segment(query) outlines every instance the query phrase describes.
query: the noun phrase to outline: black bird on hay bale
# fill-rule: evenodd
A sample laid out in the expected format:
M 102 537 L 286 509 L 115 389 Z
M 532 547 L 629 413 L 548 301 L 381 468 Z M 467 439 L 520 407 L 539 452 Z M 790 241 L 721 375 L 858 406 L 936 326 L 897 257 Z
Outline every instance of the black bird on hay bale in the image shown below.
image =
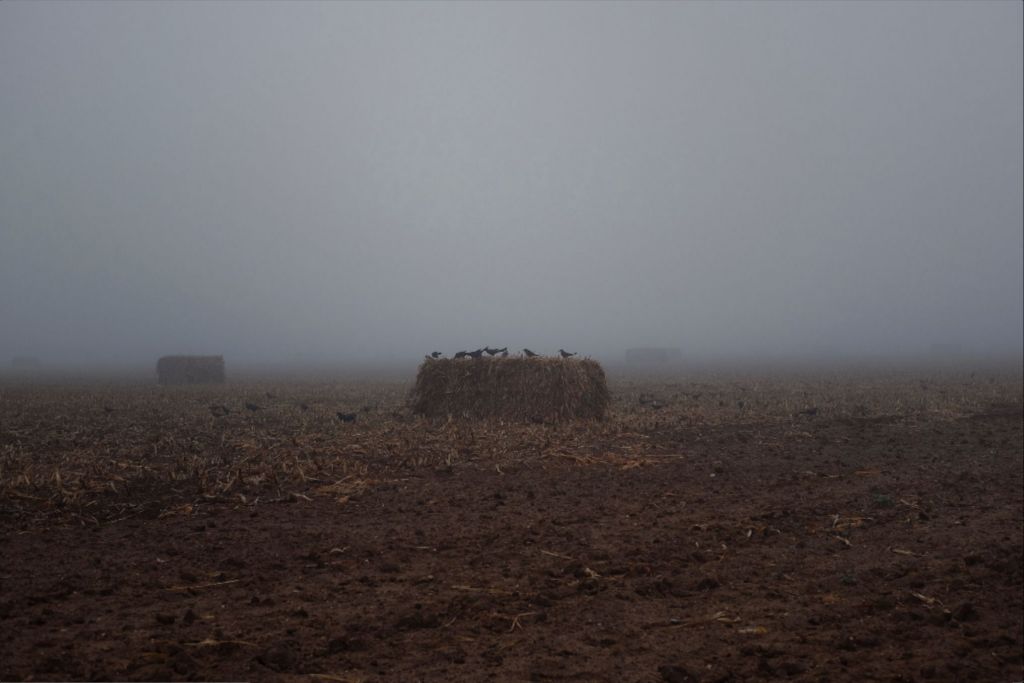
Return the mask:
M 523 351 L 524 355 L 528 358 L 533 358 L 539 356 L 528 348 L 524 348 Z
M 571 357 L 577 355 L 577 353 L 572 353 L 568 352 L 563 349 L 559 349 L 559 353 L 563 359 L 566 359 Z
M 484 351 L 483 349 L 478 349 L 467 354 L 474 359 L 478 359 L 482 358 Z
M 435 351 L 430 354 L 430 358 L 436 359 L 440 358 L 443 354 L 441 352 Z
M 494 356 L 498 354 L 501 350 L 502 349 L 486 347 L 483 350 L 490 356 Z
M 469 352 L 465 351 L 460 351 L 455 354 L 453 358 L 456 359 L 460 359 L 465 358 L 469 356 Z
M 357 417 L 357 413 L 349 413 L 337 412 L 336 414 L 340 421 L 344 423 L 352 423 L 356 421 Z

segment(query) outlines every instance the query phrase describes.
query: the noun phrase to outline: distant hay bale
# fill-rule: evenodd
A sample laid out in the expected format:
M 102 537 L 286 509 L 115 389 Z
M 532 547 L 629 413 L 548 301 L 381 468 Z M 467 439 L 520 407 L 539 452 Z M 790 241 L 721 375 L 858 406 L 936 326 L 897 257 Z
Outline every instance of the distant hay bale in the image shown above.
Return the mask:
M 477 419 L 486 418 L 536 422 L 575 419 L 603 419 L 610 401 L 604 370 L 595 360 L 586 359 L 524 358 L 485 358 L 476 360 L 428 359 L 421 364 L 411 396 L 412 412 L 431 418 L 458 417 Z
M 682 360 L 682 354 L 679 348 L 661 348 L 654 347 L 650 348 L 632 348 L 627 350 L 625 355 L 627 363 L 645 365 L 652 365 L 678 363 Z
M 11 359 L 11 369 L 18 371 L 35 371 L 40 369 L 42 365 L 41 361 L 37 358 L 32 356 L 17 356 Z
M 225 366 L 223 356 L 166 356 L 160 358 L 157 363 L 158 382 L 162 385 L 206 384 L 219 384 L 225 382 Z

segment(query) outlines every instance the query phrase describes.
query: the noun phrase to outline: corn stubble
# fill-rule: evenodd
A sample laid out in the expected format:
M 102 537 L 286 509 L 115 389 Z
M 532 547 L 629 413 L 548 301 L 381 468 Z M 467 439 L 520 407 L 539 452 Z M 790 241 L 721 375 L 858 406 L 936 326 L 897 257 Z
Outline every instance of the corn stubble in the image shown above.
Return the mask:
M 26 528 L 65 523 L 96 524 L 132 517 L 190 514 L 203 505 L 253 506 L 328 497 L 342 504 L 381 483 L 408 479 L 424 468 L 443 471 L 470 466 L 502 469 L 567 462 L 582 466 L 633 468 L 667 457 L 682 457 L 706 431 L 725 424 L 756 443 L 768 458 L 780 452 L 781 445 L 761 436 L 763 426 L 784 425 L 789 438 L 801 438 L 816 421 L 833 419 L 904 420 L 956 419 L 1001 405 L 1020 411 L 1020 379 L 829 377 L 795 379 L 722 377 L 621 379 L 608 392 L 600 366 L 590 361 L 546 359 L 526 367 L 507 358 L 488 361 L 427 361 L 414 384 L 379 382 L 241 384 L 197 387 L 8 386 L 0 388 L 0 514 Z M 338 412 L 358 414 L 353 423 L 339 421 Z M 606 419 L 568 419 L 568 415 L 582 416 Z

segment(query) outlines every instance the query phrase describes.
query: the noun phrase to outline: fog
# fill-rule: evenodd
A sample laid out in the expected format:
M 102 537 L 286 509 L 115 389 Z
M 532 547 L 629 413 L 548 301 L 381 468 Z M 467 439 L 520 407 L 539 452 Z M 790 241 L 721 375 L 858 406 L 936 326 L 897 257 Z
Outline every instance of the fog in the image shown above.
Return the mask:
M 140 364 L 170 353 L 223 353 L 230 363 L 370 363 L 494 345 L 552 353 L 561 347 L 601 358 L 619 358 L 628 346 L 678 346 L 688 358 L 909 357 L 942 348 L 980 356 L 1020 356 L 1024 329 L 1024 218 L 1022 214 L 1022 4 L 1017 2 L 751 3 L 22 3 L 0 2 L 0 363 L 29 354 L 48 364 Z

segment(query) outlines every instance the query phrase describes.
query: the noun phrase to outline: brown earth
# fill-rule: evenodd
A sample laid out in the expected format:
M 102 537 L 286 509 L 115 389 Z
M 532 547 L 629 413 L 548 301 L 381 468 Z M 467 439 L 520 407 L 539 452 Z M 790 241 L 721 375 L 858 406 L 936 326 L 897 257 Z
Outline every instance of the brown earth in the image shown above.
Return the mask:
M 1012 681 L 1024 679 L 1024 501 L 1022 416 L 1018 384 L 1010 384 L 1008 401 L 960 410 L 809 409 L 781 416 L 724 409 L 718 413 L 678 406 L 664 384 L 652 389 L 667 405 L 620 383 L 611 421 L 579 432 L 564 426 L 472 428 L 366 417 L 361 436 L 332 431 L 330 440 L 381 444 L 422 435 L 424 456 L 399 458 L 384 446 L 310 455 L 287 485 L 217 479 L 204 470 L 186 477 L 179 463 L 102 493 L 86 475 L 41 476 L 21 459 L 81 450 L 104 434 L 145 441 L 151 433 L 182 434 L 239 420 L 216 434 L 281 435 L 298 413 L 269 418 L 234 409 L 224 418 L 205 415 L 213 393 L 164 393 L 150 423 L 139 416 L 152 405 L 128 399 L 107 406 L 90 390 L 8 390 L 0 401 L 0 464 L 0 680 L 627 681 L 928 681 Z M 329 486 L 325 468 L 343 456 L 363 463 Z M 266 392 L 281 401 L 306 395 L 298 388 Z M 242 454 L 274 451 L 264 440 Z M 345 402 L 324 400 L 324 416 Z M 207 453 L 214 436 L 189 450 Z

